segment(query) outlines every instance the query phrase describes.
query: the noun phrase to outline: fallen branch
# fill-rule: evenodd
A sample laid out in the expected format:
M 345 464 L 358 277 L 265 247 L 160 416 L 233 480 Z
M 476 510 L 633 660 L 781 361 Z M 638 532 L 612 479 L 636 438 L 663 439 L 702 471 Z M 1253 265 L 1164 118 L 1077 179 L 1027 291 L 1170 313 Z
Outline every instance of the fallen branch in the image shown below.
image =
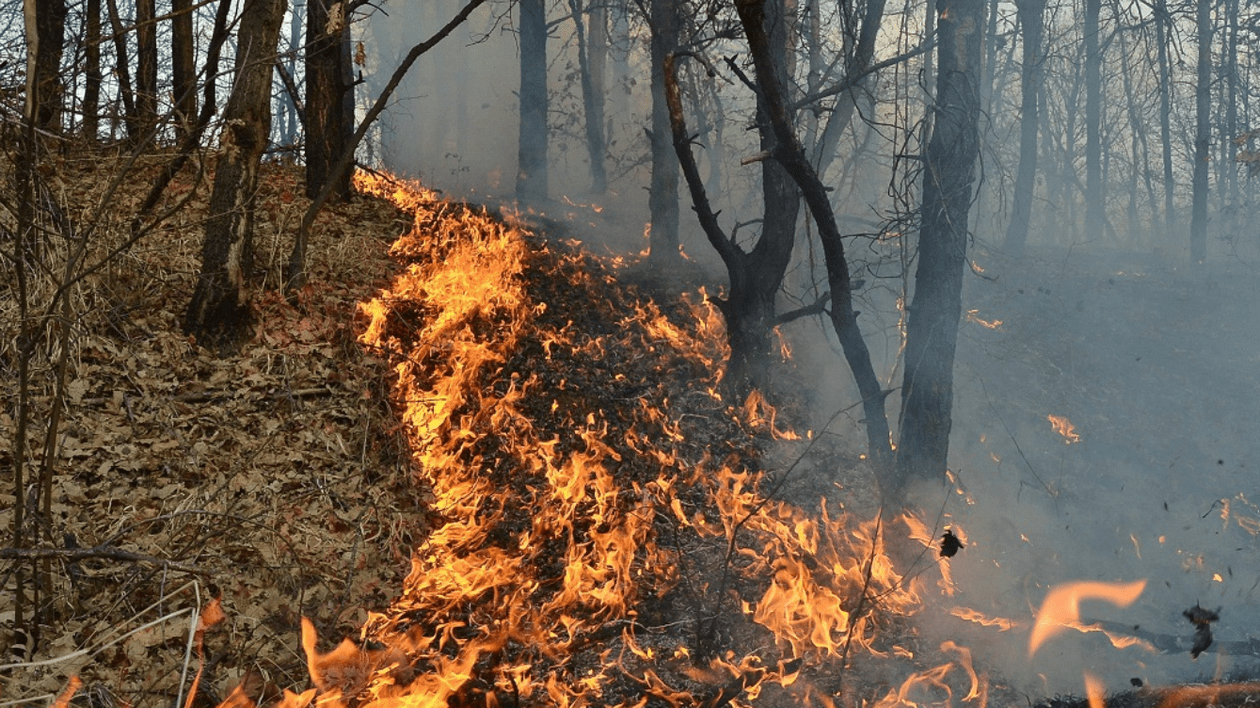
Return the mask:
M 113 546 L 102 545 L 90 548 L 0 548 L 0 559 L 13 560 L 61 559 L 72 562 L 88 559 L 102 559 L 160 565 L 167 569 L 175 570 L 205 577 L 213 577 L 214 572 L 182 563 L 158 558 L 154 556 L 123 550 Z

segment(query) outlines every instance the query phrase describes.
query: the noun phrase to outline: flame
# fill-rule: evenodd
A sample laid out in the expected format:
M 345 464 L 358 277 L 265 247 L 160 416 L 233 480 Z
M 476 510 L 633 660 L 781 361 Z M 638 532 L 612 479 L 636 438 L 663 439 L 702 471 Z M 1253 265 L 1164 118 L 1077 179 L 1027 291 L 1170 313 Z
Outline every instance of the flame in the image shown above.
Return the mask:
M 950 614 L 961 619 L 987 627 L 996 627 L 1001 631 L 1008 631 L 1020 625 L 1013 620 L 996 617 L 990 617 L 980 612 L 973 609 L 961 607 L 955 607 L 950 610 Z
M 1029 656 L 1034 655 L 1040 646 L 1067 627 L 1090 632 L 1089 626 L 1080 624 L 1079 604 L 1081 600 L 1094 599 L 1104 600 L 1123 608 L 1131 604 L 1140 596 L 1146 586 L 1146 579 L 1126 583 L 1116 583 L 1093 581 L 1073 582 L 1053 587 L 1043 601 L 1030 637 Z M 1141 641 L 1132 639 L 1133 645 Z M 1113 644 L 1119 640 L 1113 638 Z
M 806 705 L 854 704 L 811 685 L 805 668 L 859 654 L 915 658 L 907 649 L 875 643 L 887 616 L 913 614 L 920 606 L 924 580 L 900 576 L 884 548 L 888 533 L 907 533 L 933 549 L 935 539 L 915 517 L 861 521 L 821 501 L 815 513 L 773 496 L 768 473 L 698 451 L 665 393 L 616 368 L 629 352 L 656 369 L 658 380 L 686 381 L 685 395 L 712 407 L 710 421 L 737 422 L 774 439 L 799 440 L 759 393 L 727 408 L 715 392 L 727 353 L 721 315 L 703 290 L 663 306 L 649 300 L 611 310 L 600 332 L 561 321 L 548 303 L 594 284 L 615 288 L 614 263 L 598 263 L 567 242 L 542 242 L 513 218 L 495 219 L 481 209 L 445 202 L 419 184 L 359 172 L 356 188 L 390 199 L 413 218 L 410 230 L 390 248 L 406 269 L 361 308 L 360 343 L 392 361 L 395 377 L 392 398 L 410 435 L 412 461 L 434 527 L 412 551 L 409 572 L 388 612 L 370 615 L 361 639 L 321 652 L 315 624 L 304 618 L 300 637 L 314 689 L 282 697 L 281 708 L 381 708 L 460 705 L 711 705 L 752 703 L 769 684 L 788 688 Z M 667 606 L 681 593 L 696 604 L 701 597 L 760 637 L 759 646 L 735 647 L 703 661 L 695 650 L 662 636 L 643 616 L 644 600 Z M 973 669 L 969 650 L 948 642 L 939 647 L 947 662 L 911 677 L 878 705 L 936 702 L 956 694 L 978 707 L 987 702 L 987 682 Z M 697 578 L 682 550 L 727 548 L 723 585 Z M 590 366 L 621 398 L 601 411 L 608 398 L 578 395 L 595 377 L 576 375 Z M 234 691 L 225 706 L 252 708 L 249 697 Z M 543 286 L 526 277 L 533 267 L 548 268 Z M 600 659 L 581 663 L 571 658 L 581 650 Z M 538 287 L 569 289 L 540 296 Z
M 1084 682 L 1088 701 L 1090 708 L 1104 708 L 1105 685 L 1101 680 L 1089 672 L 1084 672 Z
M 1075 431 L 1074 426 L 1068 418 L 1064 416 L 1048 415 L 1046 419 L 1051 423 L 1053 430 L 1064 438 L 1066 444 L 1070 444 L 1080 442 L 1081 438 Z
M 988 329 L 995 330 L 999 329 L 1004 322 L 999 319 L 987 320 L 983 319 L 978 316 L 979 309 L 972 309 L 967 311 L 966 318 L 969 321 L 980 325 Z

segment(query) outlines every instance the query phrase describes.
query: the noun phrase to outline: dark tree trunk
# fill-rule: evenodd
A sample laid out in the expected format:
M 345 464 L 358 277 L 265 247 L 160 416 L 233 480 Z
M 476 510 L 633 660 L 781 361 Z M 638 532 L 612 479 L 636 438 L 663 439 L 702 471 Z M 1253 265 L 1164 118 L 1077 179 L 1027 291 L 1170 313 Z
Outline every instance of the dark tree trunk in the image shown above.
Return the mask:
M 1099 20 L 1101 0 L 1085 0 L 1085 13 L 1083 35 L 1085 48 L 1086 124 L 1086 194 L 1085 235 L 1088 240 L 1096 240 L 1102 236 L 1104 229 L 1105 186 L 1102 177 L 1101 152 L 1101 53 L 1099 45 Z
M 172 89 L 174 100 L 176 138 L 181 141 L 190 130 L 197 117 L 195 46 L 192 0 L 172 0 L 171 4 L 173 13 L 171 43 Z M 213 80 L 211 76 L 206 80 Z
M 101 33 L 101 0 L 87 0 L 85 7 L 85 67 L 84 71 L 85 79 L 82 107 L 83 116 L 82 123 L 82 131 L 85 138 L 94 143 L 97 139 L 99 128 L 99 101 L 102 76 L 100 51 Z
M 119 94 L 124 107 L 124 119 L 128 139 L 135 141 L 139 140 L 141 133 L 137 119 L 135 97 L 132 90 L 131 75 L 129 68 L 128 33 L 123 26 L 118 9 L 117 0 L 106 0 L 113 36 L 116 56 L 115 71 L 119 86 Z
M 546 0 L 521 0 L 519 4 L 520 12 L 520 127 L 516 194 L 518 199 L 527 203 L 541 203 L 548 198 L 548 156 L 546 35 Z
M 1022 255 L 1029 231 L 1036 175 L 1038 124 L 1038 99 L 1043 75 L 1043 14 L 1047 0 L 1017 0 L 1016 5 L 1022 32 L 1020 156 L 1014 189 L 1014 208 L 1005 241 L 1007 251 L 1014 256 Z
M 307 0 L 305 72 L 306 76 L 305 125 L 306 193 L 309 198 L 314 198 L 330 177 L 329 170 L 343 151 L 352 132 L 353 106 L 347 107 L 346 97 L 350 94 L 348 50 L 350 42 L 348 4 L 345 0 Z M 337 177 L 331 197 L 335 201 L 344 201 L 350 194 L 350 171 Z
M 134 137 L 145 139 L 157 124 L 157 66 L 156 9 L 155 0 L 136 0 L 137 71 L 136 76 L 136 107 L 138 122 L 138 132 Z
M 1171 109 L 1171 90 L 1169 64 L 1166 40 L 1170 17 L 1165 0 L 1156 0 L 1154 11 L 1159 72 L 1160 116 L 1164 192 L 1165 240 L 1175 234 L 1175 217 L 1174 200 L 1175 184 L 1173 174 L 1170 119 Z
M 583 4 L 581 0 L 569 0 L 576 35 L 580 80 L 584 106 L 585 132 L 591 177 L 591 193 L 602 194 L 606 191 L 606 175 L 604 158 L 603 101 L 604 67 L 606 51 L 606 32 L 603 7 L 590 9 L 590 20 L 591 32 L 588 38 L 583 22 Z M 597 40 L 600 48 L 596 51 Z
M 1192 181 L 1192 206 L 1190 236 L 1190 246 L 1192 261 L 1199 263 L 1205 262 L 1206 254 L 1208 179 L 1208 162 L 1210 131 L 1209 116 L 1211 81 L 1211 33 L 1210 0 L 1197 0 L 1196 7 L 1197 42 L 1196 127 L 1194 145 L 1194 161 Z
M 34 114 L 29 116 L 39 130 L 57 134 L 61 133 L 63 98 L 64 88 L 61 81 L 60 68 L 67 10 L 64 0 L 41 0 L 34 4 L 34 37 L 29 34 L 31 27 L 27 27 L 28 34 L 27 39 L 28 48 L 34 49 L 27 62 L 27 92 L 36 99 L 30 104 L 34 106 Z
M 772 157 L 781 163 L 796 183 L 817 225 L 826 263 L 830 293 L 830 318 L 862 397 L 870 454 L 881 470 L 886 469 L 891 459 L 891 449 L 884 405 L 887 393 L 881 389 L 853 308 L 852 285 L 842 240 L 826 190 L 805 154 L 788 117 L 786 88 L 779 85 L 773 59 L 774 50 L 766 33 L 763 0 L 737 0 L 736 5 L 748 41 L 766 110 L 774 130 L 775 140 Z
M 900 498 L 911 478 L 944 482 L 952 421 L 953 367 L 961 308 L 961 291 L 966 256 L 968 215 L 979 148 L 978 127 L 983 0 L 937 0 L 939 31 L 936 115 L 925 162 L 918 263 L 907 325 L 900 433 L 893 478 L 884 488 L 886 498 Z
M 255 200 L 261 158 L 267 145 L 271 120 L 270 105 L 274 56 L 287 0 L 245 0 L 237 41 L 235 86 L 224 110 L 224 129 L 221 136 L 202 249 L 200 274 L 184 319 L 184 331 L 195 336 L 201 345 L 224 353 L 235 350 L 246 338 L 250 325 L 248 288 L 253 265 L 253 235 Z
M 681 28 L 679 0 L 652 0 L 650 21 L 651 31 L 650 47 L 652 112 L 651 125 L 648 135 L 651 147 L 651 178 L 649 186 L 650 237 L 649 242 L 649 257 L 653 260 L 667 263 L 679 258 L 678 162 L 671 145 L 669 113 L 665 98 L 663 70 L 665 57 L 676 48 Z

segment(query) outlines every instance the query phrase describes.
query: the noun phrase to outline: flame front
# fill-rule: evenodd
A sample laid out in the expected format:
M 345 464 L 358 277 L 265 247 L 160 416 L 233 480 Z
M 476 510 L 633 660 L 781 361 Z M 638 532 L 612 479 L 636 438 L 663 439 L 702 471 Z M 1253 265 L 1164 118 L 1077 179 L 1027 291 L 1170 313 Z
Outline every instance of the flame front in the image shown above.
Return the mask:
M 371 615 L 362 632 L 366 641 L 320 652 L 313 624 L 303 623 L 302 641 L 317 694 L 286 694 L 284 706 L 430 706 L 467 705 L 642 706 L 652 699 L 675 705 L 753 702 L 772 684 L 808 706 L 854 702 L 804 678 L 807 668 L 832 663 L 841 670 L 861 651 L 912 656 L 907 648 L 875 646 L 884 617 L 911 614 L 919 607 L 920 582 L 900 577 L 885 552 L 886 525 L 835 513 L 824 498 L 816 515 L 767 494 L 767 474 L 737 455 L 719 459 L 703 438 L 732 439 L 751 434 L 801 445 L 760 394 L 730 408 L 715 391 L 726 351 L 720 315 L 702 292 L 663 307 L 622 290 L 609 269 L 567 243 L 550 242 L 477 209 L 444 202 L 417 185 L 359 173 L 358 189 L 389 198 L 414 217 L 412 227 L 390 250 L 407 268 L 371 302 L 362 303 L 362 344 L 392 361 L 396 378 L 392 397 L 411 436 L 412 460 L 436 524 L 412 555 L 402 592 L 386 613 Z M 983 704 L 987 685 L 974 671 L 964 647 L 941 646 L 948 663 L 914 677 L 880 704 L 903 703 L 917 693 L 960 690 L 964 700 Z M 759 638 L 745 646 L 722 647 L 710 631 L 719 621 Z M 589 321 L 576 326 L 553 304 L 576 298 Z

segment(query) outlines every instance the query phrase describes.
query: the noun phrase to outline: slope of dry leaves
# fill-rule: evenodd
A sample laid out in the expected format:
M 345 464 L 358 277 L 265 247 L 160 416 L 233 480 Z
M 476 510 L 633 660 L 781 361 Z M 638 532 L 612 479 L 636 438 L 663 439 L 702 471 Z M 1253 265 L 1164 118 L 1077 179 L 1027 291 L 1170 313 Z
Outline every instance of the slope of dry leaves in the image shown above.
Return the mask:
M 362 197 L 327 210 L 317 222 L 310 284 L 292 307 L 271 286 L 305 205 L 299 168 L 268 165 L 261 190 L 256 248 L 262 288 L 255 303 L 256 332 L 237 357 L 219 359 L 180 332 L 180 316 L 192 290 L 208 188 L 203 182 L 188 207 L 73 291 L 74 319 L 52 503 L 39 546 L 57 550 L 48 568 L 51 585 L 38 599 L 44 621 L 31 664 L 0 675 L 0 701 L 54 695 L 77 673 L 97 702 L 165 706 L 175 699 L 186 666 L 191 612 L 221 593 L 228 621 L 208 637 L 208 672 L 201 701 L 214 704 L 216 687 L 229 686 L 250 672 L 274 685 L 297 686 L 307 679 L 297 641 L 299 618 L 307 615 L 330 632 L 349 632 L 393 594 L 408 568 L 409 549 L 426 531 L 425 511 L 410 481 L 405 442 L 385 399 L 388 369 L 356 344 L 356 303 L 372 295 L 391 269 L 385 250 L 399 232 L 398 210 L 381 200 Z M 130 174 L 101 215 L 92 210 L 123 162 L 93 157 L 62 162 L 48 185 L 68 215 L 93 222 L 98 254 L 114 244 L 151 180 L 158 160 Z M 8 548 L 14 500 L 10 474 L 16 410 L 16 378 L 6 344 L 0 408 L 0 525 Z M 53 394 L 50 372 L 57 353 L 49 350 L 33 360 L 33 446 L 38 450 Z M 11 629 L 15 583 L 12 559 L 0 564 L 0 624 Z M 16 314 L 9 288 L 0 313 L 9 343 Z M 172 186 L 168 205 L 190 192 L 189 179 Z

